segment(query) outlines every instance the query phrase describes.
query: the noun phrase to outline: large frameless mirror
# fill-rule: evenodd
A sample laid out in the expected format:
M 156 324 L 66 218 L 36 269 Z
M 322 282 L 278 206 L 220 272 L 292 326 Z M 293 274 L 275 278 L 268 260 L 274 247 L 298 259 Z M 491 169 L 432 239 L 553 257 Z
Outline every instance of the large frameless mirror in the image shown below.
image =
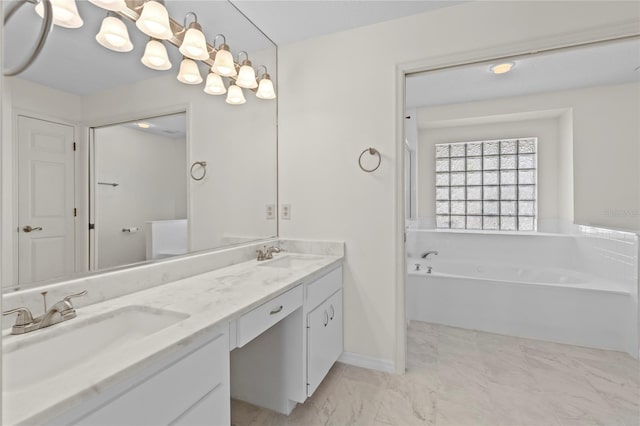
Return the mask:
M 2 152 L 11 158 L 3 169 L 3 231 L 13 236 L 3 249 L 3 289 L 13 290 L 95 272 L 263 239 L 278 235 L 275 211 L 277 192 L 277 103 L 266 86 L 276 85 L 276 46 L 229 2 L 164 1 L 174 38 L 160 41 L 142 32 L 131 17 L 140 15 L 143 2 L 127 0 L 124 14 L 110 12 L 90 2 L 75 1 L 82 25 L 75 18 L 66 23 L 56 21 L 54 1 L 53 27 L 39 56 L 26 71 L 3 80 Z M 43 20 L 33 4 L 25 3 L 5 25 L 3 45 L 5 70 L 15 68 L 24 61 L 28 46 L 36 44 Z M 206 39 L 203 59 L 185 60 L 182 51 L 197 57 L 198 38 L 180 52 L 177 46 L 187 37 L 181 26 L 200 28 Z M 224 76 L 224 63 L 214 64 L 215 58 L 222 60 L 228 48 L 236 75 Z M 242 70 L 244 64 L 253 67 L 253 74 Z

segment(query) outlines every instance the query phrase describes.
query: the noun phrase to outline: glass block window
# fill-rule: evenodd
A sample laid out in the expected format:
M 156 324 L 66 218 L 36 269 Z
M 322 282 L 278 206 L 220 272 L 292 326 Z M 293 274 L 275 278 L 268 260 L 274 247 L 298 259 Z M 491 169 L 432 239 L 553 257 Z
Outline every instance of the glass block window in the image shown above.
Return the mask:
M 441 144 L 437 144 L 435 165 L 436 175 L 436 228 L 451 229 L 500 230 L 511 231 L 534 231 L 537 227 L 536 215 L 537 151 L 537 138 L 528 138 Z

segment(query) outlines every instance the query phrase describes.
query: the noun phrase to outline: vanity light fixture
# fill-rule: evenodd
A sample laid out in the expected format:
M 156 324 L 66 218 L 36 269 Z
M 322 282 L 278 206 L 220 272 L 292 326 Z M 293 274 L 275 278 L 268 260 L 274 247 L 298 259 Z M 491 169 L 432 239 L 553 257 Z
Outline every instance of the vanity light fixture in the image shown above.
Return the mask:
M 106 10 L 115 11 L 119 11 L 123 10 L 126 6 L 125 0 L 88 0 L 93 4 Z
M 143 57 L 141 59 L 142 63 L 149 68 L 156 70 L 166 70 L 171 69 L 172 65 L 169 59 L 167 51 L 162 41 L 151 38 L 146 45 Z
M 210 57 L 205 37 L 202 31 L 202 27 L 197 21 L 197 15 L 192 12 L 188 12 L 185 17 L 184 22 L 184 27 L 186 28 L 186 32 L 179 50 L 183 55 L 189 58 L 204 61 Z M 191 15 L 194 17 L 194 21 L 187 26 L 187 17 Z
M 242 91 L 241 88 L 232 82 L 229 87 L 228 90 L 226 101 L 229 104 L 234 105 L 245 104 L 246 100 Z
M 262 65 L 257 69 L 264 68 L 264 72 L 260 78 L 258 88 L 256 93 L 256 97 L 263 99 L 275 99 L 276 97 L 272 80 L 270 79 L 270 75 L 268 74 L 266 66 Z
M 50 0 L 53 14 L 53 24 L 56 25 L 67 28 L 78 28 L 83 25 L 83 21 L 78 12 L 77 5 L 75 0 Z M 44 6 L 41 0 L 35 7 L 35 10 L 41 18 L 44 16 Z
M 516 63 L 512 62 L 505 62 L 501 63 L 495 64 L 490 67 L 490 71 L 494 74 L 503 74 L 507 73 L 512 70 Z
M 241 51 L 238 55 L 238 62 L 240 62 L 240 55 L 244 54 L 246 58 L 243 62 L 239 70 L 237 78 L 235 84 L 240 87 L 250 89 L 254 89 L 258 87 L 258 83 L 257 83 L 254 69 L 253 69 L 251 61 L 249 60 L 247 52 Z
M 234 60 L 229 47 L 226 43 L 226 37 L 222 34 L 217 34 L 214 39 L 214 48 L 216 52 L 213 65 L 210 69 L 219 75 L 226 77 L 233 77 L 237 75 Z M 219 47 L 215 48 L 215 40 L 222 36 L 223 42 Z
M 148 0 L 143 4 L 141 13 L 136 23 L 138 29 L 149 36 L 157 39 L 166 40 L 172 38 L 173 34 L 169 20 L 168 12 L 161 2 L 154 0 Z
M 126 25 L 115 12 L 108 12 L 107 16 L 103 20 L 99 32 L 96 36 L 96 40 L 104 47 L 117 52 L 128 52 L 133 49 L 133 45 L 131 42 Z
M 204 92 L 211 95 L 219 95 L 226 94 L 227 90 L 222 79 L 222 77 L 210 71 L 206 80 L 206 86 L 205 84 Z
M 197 63 L 191 59 L 184 57 L 180 65 L 180 70 L 177 78 L 180 82 L 193 85 L 196 84 L 200 84 L 203 80 L 198 67 Z

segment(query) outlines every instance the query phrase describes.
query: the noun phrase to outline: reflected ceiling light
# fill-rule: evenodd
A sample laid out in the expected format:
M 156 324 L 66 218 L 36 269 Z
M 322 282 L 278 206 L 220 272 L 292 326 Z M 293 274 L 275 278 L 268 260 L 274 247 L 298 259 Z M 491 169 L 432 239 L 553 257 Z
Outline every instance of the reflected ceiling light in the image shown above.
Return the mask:
M 205 37 L 202 31 L 202 27 L 197 21 L 197 15 L 192 12 L 188 12 L 185 17 L 184 22 L 184 26 L 186 30 L 182 43 L 180 46 L 179 51 L 185 56 L 192 59 L 201 60 L 209 59 L 210 56 Z M 194 21 L 187 26 L 187 18 L 190 14 L 194 17 Z
M 229 77 L 237 76 L 234 60 L 229 47 L 226 43 L 226 39 L 224 35 L 219 34 L 215 36 L 214 43 L 214 49 L 215 47 L 215 41 L 218 37 L 222 37 L 223 42 L 217 49 L 213 65 L 210 69 L 221 76 Z
M 123 10 L 126 6 L 125 0 L 88 0 L 93 4 L 104 9 L 112 11 L 119 11 Z
M 177 79 L 181 82 L 187 84 L 198 84 L 203 81 L 197 63 L 192 60 L 184 57 L 180 65 L 180 70 Z
M 232 82 L 229 87 L 226 100 L 226 103 L 234 105 L 245 104 L 246 100 L 243 93 L 241 88 Z
M 238 55 L 238 60 L 243 52 L 246 58 L 242 63 L 235 84 L 240 87 L 250 89 L 254 89 L 258 87 L 258 83 L 257 83 L 254 69 L 252 68 L 252 64 L 248 57 L 248 55 L 245 51 L 241 51 Z
M 172 65 L 169 59 L 166 48 L 162 42 L 152 38 L 146 45 L 144 53 L 141 62 L 149 68 L 156 70 L 166 70 L 171 69 Z
M 148 0 L 143 5 L 142 11 L 136 23 L 138 29 L 149 36 L 158 39 L 165 40 L 170 39 L 173 35 L 169 20 L 169 16 L 167 11 L 163 4 L 155 0 Z
M 151 127 L 152 126 L 148 123 L 144 122 L 139 122 L 135 124 L 140 128 L 147 129 Z
M 275 99 L 276 97 L 272 80 L 271 81 L 270 76 L 267 72 L 266 66 L 261 66 L 257 69 L 264 68 L 265 70 L 260 79 L 256 96 L 261 99 Z
M 223 82 L 222 77 L 212 72 L 210 72 L 207 77 L 206 81 L 206 85 L 204 89 L 204 92 L 211 95 L 219 95 L 226 94 L 227 90 Z
M 78 28 L 83 25 L 83 21 L 78 12 L 76 2 L 75 0 L 50 0 L 53 14 L 53 24 L 67 28 Z M 44 7 L 41 0 L 36 6 L 35 10 L 40 17 L 44 17 Z
M 490 71 L 495 74 L 503 74 L 507 73 L 512 70 L 516 63 L 512 62 L 505 62 L 503 63 L 495 64 L 490 67 Z
M 128 52 L 133 49 L 133 45 L 130 40 L 127 28 L 124 22 L 113 12 L 109 12 L 107 16 L 103 20 L 99 32 L 96 36 L 96 40 L 104 47 L 117 52 Z

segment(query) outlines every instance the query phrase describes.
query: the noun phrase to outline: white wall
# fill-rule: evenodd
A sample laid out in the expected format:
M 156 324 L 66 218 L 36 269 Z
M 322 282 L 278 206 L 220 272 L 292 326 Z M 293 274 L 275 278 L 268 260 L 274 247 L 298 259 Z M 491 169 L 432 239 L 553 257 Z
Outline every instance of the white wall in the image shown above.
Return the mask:
M 96 182 L 119 183 L 117 187 L 101 185 L 95 187 L 97 254 L 97 268 L 105 268 L 138 262 L 146 260 L 146 221 L 154 220 L 183 219 L 187 218 L 187 188 L 186 141 L 182 139 L 170 139 L 151 133 L 133 129 L 119 125 L 95 129 L 95 164 Z M 134 227 L 140 229 L 135 233 L 124 233 L 121 229 Z
M 166 74 L 159 77 L 143 81 L 131 86 L 124 86 L 85 97 L 83 101 L 85 112 L 84 119 L 87 125 L 105 124 L 148 116 L 156 113 L 188 108 L 187 138 L 189 142 L 189 165 L 196 161 L 207 161 L 207 177 L 200 182 L 189 180 L 190 250 L 199 250 L 224 246 L 228 237 L 244 237 L 248 239 L 266 238 L 277 234 L 276 221 L 266 219 L 266 205 L 276 203 L 277 180 L 276 150 L 276 104 L 272 101 L 258 99 L 246 90 L 247 104 L 233 106 L 226 104 L 223 97 L 204 94 L 200 85 L 191 87 L 177 82 L 173 74 Z
M 554 146 L 555 141 L 539 141 L 539 176 L 540 218 L 550 218 L 571 219 L 571 211 L 575 216 L 575 222 L 580 224 L 640 230 L 640 187 L 637 183 L 640 172 L 637 160 L 640 147 L 640 127 L 637 122 L 640 115 L 640 83 L 602 86 L 477 102 L 419 109 L 419 128 L 428 126 L 431 122 L 492 116 L 502 114 L 517 114 L 538 111 L 563 111 L 559 121 L 557 141 L 573 140 L 573 144 L 561 143 Z M 452 137 L 470 137 L 476 129 L 481 138 L 500 137 L 501 131 L 515 135 L 508 126 L 502 125 L 494 131 L 488 124 L 484 131 L 470 127 L 458 127 L 449 131 Z M 426 209 L 421 211 L 426 214 L 433 209 L 429 202 L 429 188 L 423 188 L 421 200 Z M 439 129 L 421 131 L 421 138 L 431 131 L 434 139 L 445 141 L 446 137 Z M 434 164 L 432 159 L 424 156 L 418 164 Z M 551 202 L 557 204 L 558 212 L 546 211 Z M 426 181 L 419 179 L 419 185 Z M 554 151 L 547 151 L 547 146 Z M 573 205 L 569 202 L 574 197 Z
M 464 4 L 279 47 L 280 94 L 279 113 L 279 189 L 281 202 L 292 204 L 292 220 L 280 222 L 280 233 L 282 237 L 342 240 L 346 242 L 346 261 L 344 270 L 345 350 L 388 361 L 396 359 L 401 366 L 402 351 L 396 341 L 397 307 L 402 302 L 401 291 L 396 288 L 396 264 L 402 260 L 402 250 L 396 244 L 397 226 L 403 215 L 401 206 L 396 208 L 396 191 L 402 191 L 402 179 L 397 177 L 396 166 L 402 159 L 396 158 L 398 117 L 401 113 L 396 110 L 396 68 L 399 64 L 432 62 L 450 64 L 454 55 L 475 58 L 484 51 L 533 49 L 593 39 L 605 34 L 607 25 L 631 22 L 637 32 L 639 13 L 636 3 L 626 2 L 471 2 Z M 357 166 L 358 154 L 371 145 L 382 152 L 382 166 L 373 174 L 363 173 Z M 589 198 L 582 185 L 576 193 L 581 201 Z M 355 64 L 360 71 L 355 78 L 349 71 Z M 587 216 L 591 213 L 582 210 L 576 217 Z
M 480 117 L 481 124 L 460 124 L 456 119 L 453 124 L 442 124 L 434 128 L 422 128 L 419 133 L 418 162 L 418 217 L 435 217 L 435 144 L 530 137 L 538 137 L 537 159 L 538 177 L 538 216 L 539 222 L 571 221 L 569 208 L 572 204 L 570 200 L 562 199 L 560 189 L 573 186 L 571 172 L 572 164 L 559 163 L 564 151 L 571 150 L 573 140 L 563 138 L 561 117 L 564 112 L 557 112 L 555 117 L 511 121 L 510 116 L 500 116 Z M 419 110 L 420 117 L 430 117 L 432 109 L 423 108 Z M 425 120 L 421 120 L 424 126 L 430 124 Z M 478 107 L 477 112 L 482 113 L 483 109 Z M 568 167 L 569 173 L 563 172 Z M 569 177 L 568 182 L 562 179 Z

